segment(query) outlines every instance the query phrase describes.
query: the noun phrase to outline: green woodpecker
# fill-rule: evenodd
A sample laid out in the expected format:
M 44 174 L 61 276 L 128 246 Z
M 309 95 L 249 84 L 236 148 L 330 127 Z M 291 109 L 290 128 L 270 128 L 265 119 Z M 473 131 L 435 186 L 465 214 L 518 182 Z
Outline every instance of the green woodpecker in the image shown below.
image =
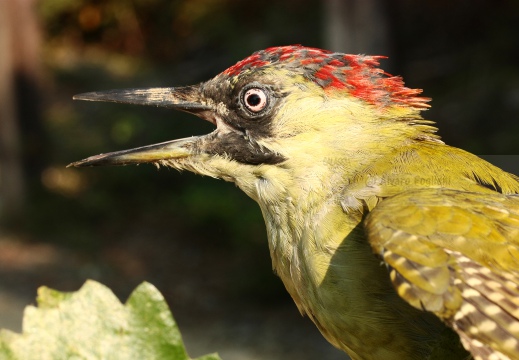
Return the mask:
M 420 117 L 429 99 L 418 96 L 422 91 L 407 88 L 400 77 L 391 76 L 378 68 L 380 57 L 349 55 L 299 46 L 283 46 L 259 51 L 206 82 L 194 86 L 162 88 L 115 90 L 77 95 L 74 99 L 161 106 L 191 113 L 216 125 L 213 133 L 95 156 L 70 164 L 76 166 L 119 165 L 149 163 L 197 173 L 233 182 L 259 204 L 266 224 L 272 264 L 300 311 L 313 321 L 327 340 L 354 359 L 519 359 L 519 195 L 519 178 L 496 167 L 470 153 L 445 145 L 435 133 L 434 123 Z

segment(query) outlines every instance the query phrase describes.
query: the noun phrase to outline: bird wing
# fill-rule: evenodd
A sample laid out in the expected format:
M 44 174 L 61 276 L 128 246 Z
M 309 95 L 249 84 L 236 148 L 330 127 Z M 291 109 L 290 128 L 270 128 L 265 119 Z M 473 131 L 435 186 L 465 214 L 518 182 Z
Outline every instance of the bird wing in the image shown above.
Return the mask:
M 376 253 L 381 255 L 390 272 L 390 278 L 398 294 L 414 307 L 433 312 L 458 333 L 465 347 L 477 359 L 519 359 L 519 196 L 494 193 L 481 193 L 444 189 L 423 189 L 405 192 L 388 198 L 380 202 L 366 217 L 365 228 L 369 241 Z

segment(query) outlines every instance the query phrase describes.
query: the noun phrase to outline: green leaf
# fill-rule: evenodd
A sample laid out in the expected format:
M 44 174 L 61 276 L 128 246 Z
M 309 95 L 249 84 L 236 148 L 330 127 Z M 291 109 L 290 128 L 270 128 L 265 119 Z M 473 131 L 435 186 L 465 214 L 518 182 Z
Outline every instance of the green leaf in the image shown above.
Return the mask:
M 110 289 L 99 283 L 89 280 L 77 292 L 65 293 L 44 287 L 38 288 L 37 307 L 31 306 L 26 307 L 23 322 L 23 333 L 19 334 L 6 330 L 0 330 L 0 359 L 13 360 L 39 359 L 37 360 L 84 359 L 93 360 L 132 359 L 189 360 L 179 330 L 163 297 L 153 285 L 145 282 L 135 289 L 125 304 L 121 304 Z M 197 360 L 221 360 L 215 353 L 198 358 Z

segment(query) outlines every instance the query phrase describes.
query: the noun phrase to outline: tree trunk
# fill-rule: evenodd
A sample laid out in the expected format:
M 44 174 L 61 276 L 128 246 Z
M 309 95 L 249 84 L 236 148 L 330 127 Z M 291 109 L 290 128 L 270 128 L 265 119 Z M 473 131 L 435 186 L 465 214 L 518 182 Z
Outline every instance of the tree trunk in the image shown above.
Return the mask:
M 34 0 L 10 0 L 0 2 L 0 153 L 0 215 L 2 220 L 10 222 L 22 220 L 26 196 L 26 183 L 24 173 L 23 159 L 26 155 L 23 151 L 22 143 L 26 145 L 21 139 L 29 137 L 41 128 L 39 101 L 39 73 L 40 61 L 39 50 L 40 44 L 39 31 L 36 16 L 33 8 Z M 28 134 L 21 135 L 22 128 L 28 129 Z
M 324 10 L 325 22 L 324 20 L 325 27 L 324 31 L 326 48 L 333 51 L 355 54 L 378 55 L 392 56 L 390 17 L 385 0 L 326 0 Z
M 0 1 L 0 52 L 2 55 L 0 57 L 0 208 L 2 219 L 14 219 L 20 217 L 22 213 L 24 205 L 25 189 L 22 168 L 20 142 L 15 94 L 15 88 L 12 34 L 13 27 L 10 11 L 11 6 L 9 1 Z

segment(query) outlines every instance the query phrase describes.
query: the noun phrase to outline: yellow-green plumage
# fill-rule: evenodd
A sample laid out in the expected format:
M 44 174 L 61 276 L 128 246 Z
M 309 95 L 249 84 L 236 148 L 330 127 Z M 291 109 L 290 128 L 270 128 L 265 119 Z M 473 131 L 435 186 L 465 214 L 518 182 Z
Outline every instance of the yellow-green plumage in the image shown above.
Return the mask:
M 149 162 L 232 181 L 260 205 L 265 220 L 273 266 L 301 312 L 309 317 L 332 344 L 348 353 L 353 360 L 469 359 L 488 360 L 519 358 L 519 199 L 519 178 L 505 172 L 470 153 L 445 145 L 435 133 L 433 123 L 422 118 L 419 111 L 426 109 L 426 99 L 416 96 L 421 91 L 405 88 L 400 78 L 389 76 L 376 67 L 378 58 L 339 54 L 296 46 L 269 49 L 255 53 L 207 82 L 193 87 L 112 91 L 79 95 L 79 99 L 167 106 L 194 113 L 216 125 L 217 129 L 209 135 L 172 141 L 131 150 L 95 156 L 72 164 L 82 166 Z
M 262 207 L 267 224 L 275 268 L 302 312 L 308 314 L 331 343 L 346 350 L 353 359 L 426 359 L 432 348 L 436 355 L 430 359 L 463 358 L 467 354 L 449 337 L 454 335 L 444 329 L 442 323 L 425 312 L 411 310 L 407 304 L 433 312 L 446 321 L 452 323 L 452 318 L 463 306 L 461 290 L 454 282 L 456 278 L 463 278 L 463 269 L 454 270 L 457 260 L 445 249 L 470 254 L 476 261 L 483 257 L 499 259 L 508 265 L 503 270 L 518 272 L 519 235 L 514 242 L 507 239 L 519 231 L 517 220 L 519 198 L 498 194 L 487 186 L 494 186 L 505 194 L 519 193 L 519 184 L 515 177 L 470 154 L 435 141 L 427 143 L 421 141 L 401 148 L 380 161 L 382 166 L 372 166 L 362 183 L 347 184 L 349 188 L 355 188 L 356 200 L 368 209 L 345 208 L 344 203 L 352 204 L 350 191 L 338 192 L 325 202 L 320 202 L 312 209 L 299 209 L 298 204 L 305 203 L 298 194 L 302 190 L 289 186 L 283 189 L 297 189 L 293 194 L 285 193 L 284 197 L 293 200 Z M 306 223 L 300 223 L 302 230 L 282 220 L 306 217 Z M 371 255 L 373 250 L 382 255 L 385 265 Z M 403 301 L 393 293 L 388 280 L 392 282 Z M 514 303 L 519 309 L 519 293 L 515 293 Z M 519 349 L 514 349 L 508 356 L 519 356 Z M 517 327 L 517 317 L 507 325 Z M 296 234 L 287 234 L 285 229 L 291 229 Z M 452 240 L 449 244 L 444 240 L 447 236 Z M 274 214 L 289 214 L 285 218 Z M 389 279 L 386 266 L 391 268 Z M 450 190 L 442 190 L 447 183 Z M 460 207 L 453 206 L 459 201 Z M 511 213 L 515 206 L 516 214 Z
M 517 320 L 519 316 L 519 281 L 517 275 L 519 268 L 519 196 L 460 191 L 448 189 L 423 189 L 402 193 L 386 200 L 370 214 L 366 224 L 368 236 L 374 249 L 381 253 L 391 268 L 391 277 L 399 294 L 414 306 L 433 312 L 450 324 L 460 333 L 467 334 L 465 340 L 469 349 L 476 347 L 475 342 L 492 343 L 494 349 L 514 359 L 519 355 L 519 326 Z M 418 213 L 429 221 L 423 227 L 400 216 L 401 208 L 412 218 Z M 439 254 L 443 259 L 424 259 L 424 247 L 428 248 L 427 253 Z

